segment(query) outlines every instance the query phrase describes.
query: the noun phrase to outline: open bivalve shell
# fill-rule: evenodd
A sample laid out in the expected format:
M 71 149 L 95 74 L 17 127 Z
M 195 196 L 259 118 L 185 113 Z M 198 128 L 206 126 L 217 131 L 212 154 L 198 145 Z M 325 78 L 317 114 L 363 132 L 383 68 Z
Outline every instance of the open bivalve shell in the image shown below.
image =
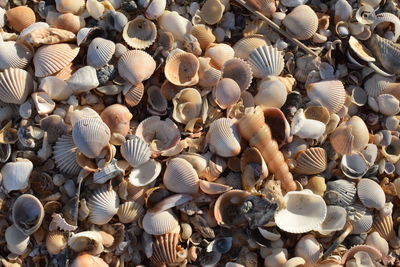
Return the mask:
M 186 124 L 191 120 L 195 118 L 200 117 L 201 113 L 202 107 L 203 102 L 199 91 L 193 88 L 185 88 L 177 93 L 172 100 L 174 108 L 173 111 L 172 116 L 174 120 L 180 123 Z
M 136 85 L 148 79 L 154 72 L 156 67 L 156 63 L 152 57 L 147 53 L 143 51 L 139 50 L 129 50 L 122 55 L 119 59 L 118 64 L 118 69 L 120 76 L 131 83 L 131 84 Z
M 225 8 L 225 6 L 218 0 L 206 0 L 201 9 L 199 14 L 204 21 L 209 25 L 213 25 L 219 22 L 222 18 Z
M 242 217 L 243 216 L 238 216 L 240 208 L 246 199 L 250 194 L 249 192 L 242 190 L 231 190 L 226 192 L 219 196 L 214 206 L 214 216 L 217 223 L 221 226 L 229 228 L 241 226 L 245 225 L 247 222 L 246 218 Z
M 302 191 L 292 191 L 287 193 L 284 198 L 286 202 L 287 207 L 275 213 L 275 221 L 278 227 L 283 230 L 290 233 L 304 233 L 316 228 L 323 223 L 327 214 L 327 208 L 323 198 L 314 194 L 309 190 L 304 190 Z
M 343 207 L 347 207 L 355 201 L 357 189 L 356 188 L 355 183 L 342 179 L 339 180 L 331 181 L 327 183 L 327 189 L 324 195 L 325 202 L 329 205 L 335 205 Z
M 369 168 L 369 164 L 361 153 L 352 153 L 354 154 L 347 155 L 343 155 L 341 160 L 340 167 L 343 173 L 344 174 L 348 177 L 354 179 L 360 178 L 365 175 Z
M 29 235 L 26 235 L 19 231 L 15 226 L 16 225 L 11 225 L 6 229 L 5 234 L 5 240 L 7 244 L 7 249 L 13 253 L 17 255 L 23 255 L 27 250 L 29 242 Z
M 14 223 L 15 227 L 25 235 L 29 235 L 33 234 L 37 230 L 38 230 L 42 223 L 44 216 L 44 210 L 42 205 L 40 201 L 34 196 L 30 194 L 24 194 L 17 198 L 17 199 L 14 203 L 12 211 L 12 216 Z
M 321 246 L 314 236 L 315 235 L 309 234 L 304 236 L 300 239 L 296 245 L 295 250 L 295 255 L 300 257 L 304 259 L 305 260 L 307 265 L 311 265 L 316 263 L 322 255 Z
M 241 150 L 240 139 L 239 131 L 235 123 L 232 119 L 225 118 L 221 118 L 211 123 L 209 130 L 206 137 L 211 151 L 222 157 L 230 157 L 235 156 L 239 154 Z
M 234 80 L 239 86 L 241 90 L 242 91 L 247 90 L 249 87 L 252 81 L 252 73 L 250 65 L 243 60 L 239 58 L 234 58 L 225 62 L 223 66 L 222 67 L 222 78 L 229 78 Z
M 155 41 L 157 37 L 157 28 L 155 24 L 151 21 L 147 19 L 142 16 L 137 16 L 135 19 L 127 23 L 124 27 L 122 35 L 125 41 L 131 48 L 136 49 L 145 49 L 152 45 Z
M 296 38 L 300 40 L 306 40 L 312 37 L 316 32 L 318 28 L 318 18 L 316 14 L 312 8 L 306 5 L 300 5 L 296 7 L 288 14 L 286 16 L 282 22 L 286 29 L 290 33 Z
M 385 194 L 381 186 L 377 183 L 370 179 L 364 178 L 359 181 L 357 185 L 357 193 L 360 200 L 364 205 L 368 208 L 382 209 L 384 207 L 386 199 Z
M 147 185 L 154 181 L 159 175 L 161 171 L 161 164 L 157 161 L 151 159 L 133 169 L 130 173 L 128 178 L 130 183 L 135 186 L 140 187 Z
M 170 210 L 171 209 L 155 213 L 147 212 L 146 213 L 143 218 L 142 224 L 145 231 L 147 233 L 151 235 L 162 235 L 164 234 L 173 232 L 179 225 L 178 220 L 174 213 Z
M 347 214 L 346 210 L 342 207 L 338 206 L 327 206 L 327 215 L 323 223 L 318 227 L 315 230 L 324 235 L 328 235 L 333 232 L 342 230 L 344 227 L 346 223 L 347 218 Z
M 200 64 L 198 58 L 194 54 L 188 53 L 178 49 L 176 49 L 170 53 L 167 59 L 165 66 L 165 75 L 168 80 L 172 83 L 179 86 L 191 86 L 197 84 L 199 80 L 198 72 Z
M 85 251 L 91 254 L 96 255 L 102 253 L 104 249 L 102 236 L 99 232 L 95 231 L 85 231 L 72 235 L 68 240 L 68 245 L 73 251 L 77 252 L 81 252 Z
M 30 61 L 33 57 L 32 51 L 22 44 L 12 41 L 5 42 L 0 42 L 0 49 L 2 52 L 0 55 L 0 71 L 8 68 L 14 68 L 25 69 L 28 65 Z
M 115 50 L 115 43 L 109 40 L 100 37 L 96 37 L 98 38 L 93 39 L 88 48 L 87 53 L 87 64 L 95 68 L 100 68 L 107 64 L 110 61 L 114 54 Z
M 103 187 L 95 191 L 92 195 L 88 201 L 87 205 L 90 211 L 89 216 L 89 221 L 95 224 L 99 225 L 103 225 L 109 222 L 116 213 L 117 215 L 119 204 L 119 198 L 117 194 L 114 190 Z
M 310 99 L 326 107 L 330 112 L 335 113 L 339 112 L 343 106 L 345 102 L 346 97 L 346 93 L 342 82 L 338 80 L 331 80 L 327 81 L 323 81 L 312 83 L 307 84 L 306 89 L 307 87 L 307 94 Z
M 121 145 L 121 154 L 128 162 L 132 167 L 137 167 L 143 164 L 149 160 L 151 155 L 151 152 L 148 145 L 147 145 L 145 141 L 134 135 L 130 135 L 126 141 Z
M 278 76 L 282 72 L 284 68 L 284 60 L 282 52 L 276 48 L 272 46 L 268 45 L 264 45 L 256 48 L 251 52 L 247 60 L 253 72 L 253 76 L 257 78 L 264 78 L 270 75 L 274 76 Z
M 379 60 L 382 66 L 389 72 L 395 74 L 400 74 L 400 62 L 396 60 L 400 55 L 400 50 L 399 46 L 395 43 L 387 39 L 383 38 L 376 34 L 373 34 L 369 41 L 371 49 L 373 53 Z
M 4 165 L 1 170 L 2 180 L 2 185 L 5 190 L 8 193 L 15 190 L 21 190 L 27 188 L 29 183 L 29 178 L 33 169 L 33 165 L 31 161 L 26 159 L 13 162 L 9 162 Z
M 198 192 L 199 186 L 199 178 L 197 172 L 189 162 L 182 158 L 176 158 L 169 160 L 163 178 L 163 182 L 167 189 L 173 192 L 178 193 L 184 193 L 193 194 Z
M 9 68 L 0 73 L 0 96 L 2 101 L 6 103 L 20 104 L 24 103 L 27 98 L 31 93 L 33 91 L 34 85 L 33 79 L 31 75 L 26 71 L 21 69 L 15 68 Z
M 323 172 L 327 167 L 327 157 L 325 149 L 318 147 L 313 147 L 315 148 L 310 148 L 304 151 L 299 152 L 296 157 L 296 165 L 294 170 L 296 173 L 310 175 L 317 174 Z
M 141 217 L 142 217 L 145 211 L 145 210 L 142 205 L 141 205 L 137 202 L 133 201 L 129 201 L 120 205 L 117 214 L 120 222 L 123 223 L 131 223 L 137 221 Z

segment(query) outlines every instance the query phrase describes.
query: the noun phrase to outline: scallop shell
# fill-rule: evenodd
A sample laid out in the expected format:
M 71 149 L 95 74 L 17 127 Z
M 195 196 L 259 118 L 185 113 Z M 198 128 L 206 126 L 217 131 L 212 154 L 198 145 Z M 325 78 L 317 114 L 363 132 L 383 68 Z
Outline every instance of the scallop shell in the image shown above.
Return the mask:
M 118 69 L 120 76 L 131 83 L 131 84 L 136 85 L 148 79 L 154 72 L 156 67 L 156 63 L 152 57 L 147 53 L 143 51 L 139 50 L 129 50 L 121 56 L 118 62 Z
M 285 85 L 281 81 L 277 80 L 264 80 L 259 83 L 258 88 L 258 93 L 254 97 L 254 103 L 257 105 L 267 107 L 272 107 L 281 108 L 285 103 L 287 99 L 287 91 Z
M 151 257 L 150 256 L 150 261 L 157 266 L 161 266 L 166 264 L 170 264 L 174 263 L 177 259 L 177 249 L 179 238 L 179 234 L 175 233 L 166 233 L 166 234 L 154 236 L 153 239 L 153 253 Z
M 122 144 L 121 147 L 121 154 L 129 163 L 132 167 L 137 167 L 142 164 L 146 162 L 150 159 L 151 153 L 151 152 L 148 145 L 141 139 L 134 135 L 133 136 L 129 136 L 129 139 Z
M 174 213 L 169 209 L 169 210 L 159 212 L 155 213 L 146 212 L 145 216 L 143 218 L 143 223 L 142 221 L 143 228 L 145 232 L 151 235 L 161 235 L 172 232 L 173 230 L 179 226 L 178 220 Z
M 383 38 L 376 34 L 372 34 L 374 35 L 370 38 L 370 47 L 375 56 L 378 58 L 381 64 L 388 72 L 396 74 L 400 74 L 400 62 L 396 60 L 400 55 L 400 48 L 397 43 L 395 43 L 387 39 Z
M 276 48 L 269 45 L 265 45 L 256 48 L 251 52 L 248 58 L 248 63 L 250 64 L 254 77 L 259 78 L 264 78 L 269 75 L 273 75 L 277 76 L 283 71 L 284 65 L 284 59 L 281 51 Z
M 356 193 L 357 192 L 355 184 L 346 180 L 340 179 L 341 180 L 331 181 L 327 183 L 327 189 L 324 195 L 324 199 L 325 199 L 327 204 L 330 205 L 335 205 L 343 207 L 347 207 L 355 201 Z
M 62 44 L 45 45 L 39 48 L 36 52 L 33 60 L 35 68 L 35 77 L 43 77 L 51 75 L 61 70 L 74 60 L 74 58 L 78 55 L 79 51 L 79 47 L 71 44 L 61 43 Z
M 241 149 L 240 141 L 240 137 L 238 129 L 236 125 L 232 119 L 224 118 L 220 118 L 211 123 L 209 130 L 207 134 L 207 138 L 210 150 L 220 156 L 225 157 L 230 157 L 235 156 L 239 154 Z
M 191 120 L 195 118 L 200 117 L 202 108 L 202 99 L 199 91 L 193 88 L 185 88 L 176 94 L 172 101 L 174 107 L 173 111 L 172 116 L 174 120 L 180 123 L 186 124 Z
M 283 230 L 290 233 L 304 233 L 316 228 L 323 223 L 327 214 L 327 208 L 323 198 L 314 194 L 309 190 L 304 190 L 302 191 L 292 191 L 287 193 L 284 198 L 286 202 L 287 207 L 275 213 L 275 221 L 278 227 Z
M 249 88 L 252 81 L 252 73 L 250 65 L 241 59 L 237 58 L 233 58 L 225 62 L 221 69 L 222 73 L 222 78 L 229 78 L 234 80 L 239 86 L 242 91 L 246 90 Z
M 22 255 L 26 253 L 28 247 L 29 241 L 29 235 L 26 235 L 19 231 L 15 226 L 16 225 L 11 225 L 6 229 L 5 234 L 5 240 L 7 244 L 7 249 L 13 253 L 17 255 Z
M 371 228 L 373 224 L 373 216 L 371 212 L 367 211 L 368 212 L 361 217 L 361 218 L 356 221 L 351 221 L 353 228 L 351 234 L 359 234 L 368 232 Z
M 364 88 L 367 94 L 372 97 L 376 97 L 383 93 L 390 83 L 394 81 L 392 77 L 386 77 L 376 73 L 374 73 L 370 78 L 366 80 L 364 84 Z
M 371 24 L 370 28 L 371 32 L 374 32 L 375 28 L 380 27 L 377 25 L 383 24 L 387 25 L 389 24 L 393 25 L 394 29 L 394 34 L 390 41 L 396 42 L 400 35 L 400 19 L 395 15 L 391 13 L 387 12 L 382 12 L 384 13 L 377 14 L 375 19 L 373 23 Z
M 102 236 L 99 232 L 95 231 L 83 231 L 85 232 L 80 232 L 76 234 L 73 234 L 68 240 L 68 245 L 73 251 L 77 252 L 81 252 L 86 251 L 92 254 L 97 255 L 103 252 L 104 248 L 102 241 L 103 241 Z
M 21 69 L 13 68 L 9 68 L 0 73 L 0 97 L 3 102 L 7 103 L 20 104 L 24 103 L 27 98 L 33 90 L 34 86 L 33 79 L 31 75 L 26 71 Z
M 157 37 L 157 28 L 155 24 L 151 21 L 147 19 L 142 16 L 137 16 L 136 18 L 125 25 L 123 31 L 122 36 L 125 41 L 131 48 L 136 49 L 145 49 L 152 45 L 155 41 Z
M 216 39 L 213 33 L 211 28 L 203 24 L 196 24 L 198 25 L 194 25 L 191 30 L 191 33 L 198 41 L 202 50 L 204 51 L 211 43 L 215 42 Z
M 105 267 L 109 267 L 109 266 L 102 258 L 85 253 L 83 253 L 76 257 L 72 263 L 71 262 L 71 267 L 84 267 L 88 266 Z
M 264 15 L 268 17 L 271 17 L 276 11 L 276 5 L 275 1 L 271 0 L 249 0 L 248 2 Z
M 296 173 L 310 175 L 317 174 L 323 172 L 327 167 L 327 155 L 325 149 L 318 147 L 313 147 L 298 153 L 296 157 L 296 166 L 294 170 Z
M 396 239 L 396 235 L 393 224 L 393 219 L 391 215 L 386 216 L 378 215 L 379 216 L 375 216 L 371 230 L 371 232 L 378 232 L 381 237 L 390 242 L 391 240 Z
M 150 160 L 133 169 L 130 174 L 128 179 L 131 184 L 137 187 L 141 187 L 149 184 L 155 180 L 159 175 L 161 171 L 161 164 L 158 162 L 152 159 L 150 159 Z
M 300 239 L 296 245 L 295 250 L 295 255 L 300 257 L 304 259 L 306 262 L 306 264 L 315 264 L 319 259 L 322 255 L 320 244 L 312 234 L 307 234 Z
M 207 57 L 211 58 L 211 65 L 217 69 L 221 69 L 225 62 L 235 57 L 234 56 L 235 52 L 232 47 L 228 45 L 223 43 L 217 43 L 219 44 L 212 43 L 214 44 L 209 45 L 205 52 L 204 56 Z
M 199 14 L 204 21 L 209 25 L 213 25 L 219 22 L 222 18 L 225 8 L 225 6 L 218 0 L 206 0 L 201 9 Z
M 0 49 L 2 52 L 0 55 L 0 71 L 8 68 L 16 68 L 25 69 L 28 65 L 33 57 L 32 51 L 22 44 L 12 41 L 5 42 L 0 42 Z
M 322 105 L 326 107 L 329 111 L 333 113 L 337 113 L 343 106 L 345 102 L 346 97 L 346 93 L 342 82 L 338 80 L 332 80 L 330 81 L 323 81 L 314 83 L 310 83 L 306 86 L 307 90 L 307 94 L 309 98 L 313 101 L 319 102 Z
M 117 194 L 114 190 L 109 190 L 106 188 L 102 188 L 95 191 L 88 201 L 87 205 L 90 211 L 89 218 L 89 222 L 99 225 L 103 225 L 109 222 L 116 213 L 117 215 L 119 204 L 119 198 Z
M 78 175 L 81 169 L 81 168 L 76 161 L 76 154 L 77 148 L 74 143 L 72 136 L 68 135 L 64 135 L 59 137 L 56 143 L 53 148 L 53 157 L 56 165 L 59 170 L 64 173 L 71 175 Z
M 176 50 L 171 52 L 167 59 L 165 67 L 165 75 L 168 80 L 172 83 L 179 86 L 191 86 L 197 84 L 199 80 L 198 72 L 200 64 L 198 58 L 193 54 L 182 51 Z
M 75 123 L 72 133 L 73 139 L 80 152 L 89 158 L 96 158 L 108 144 L 111 136 L 110 130 L 106 124 L 100 120 L 96 119 L 89 118 L 85 119 L 82 119 Z
M 131 107 L 138 105 L 142 98 L 144 93 L 144 87 L 143 83 L 139 83 L 139 84 L 134 85 L 127 90 L 123 92 L 125 99 L 126 104 Z
M 191 32 L 192 24 L 191 22 L 182 16 L 179 15 L 176 11 L 172 11 L 172 12 L 166 10 L 159 18 L 158 20 L 158 24 L 163 31 L 167 32 L 171 32 L 173 35 L 175 40 L 182 41 L 184 40 L 184 36 L 189 33 Z
M 113 104 L 104 109 L 100 115 L 100 116 L 103 121 L 109 128 L 111 132 L 111 134 L 119 134 L 123 136 L 124 137 L 128 134 L 130 127 L 130 120 L 132 119 L 133 115 L 132 115 L 127 107 L 123 105 L 119 104 Z
M 199 77 L 199 85 L 203 87 L 210 87 L 215 86 L 220 79 L 222 75 L 221 71 L 211 66 L 211 58 L 199 57 L 199 62 L 200 64 L 198 73 Z
M 16 190 L 21 190 L 27 188 L 29 183 L 29 178 L 33 169 L 33 165 L 31 161 L 27 160 L 20 160 L 22 161 L 10 162 L 6 163 L 1 169 L 2 181 L 2 185 L 7 193 Z
M 222 78 L 216 85 L 213 89 L 212 94 L 214 100 L 217 105 L 222 109 L 226 109 L 231 107 L 238 102 L 241 96 L 241 89 L 237 83 L 236 82 L 236 81 L 230 78 Z
M 64 233 L 60 231 L 51 231 L 53 232 L 48 232 L 46 236 L 46 248 L 48 252 L 52 255 L 56 255 L 60 253 L 67 245 L 67 239 Z
M 153 0 L 155 1 L 151 1 L 149 5 L 147 6 L 145 14 L 146 17 L 151 20 L 154 20 L 158 18 L 162 15 L 165 10 L 166 6 L 166 0 Z
M 76 14 L 81 12 L 85 7 L 85 0 L 55 0 L 57 12 L 58 11 L 62 13 L 71 13 Z
M 120 205 L 117 214 L 120 222 L 123 223 L 129 223 L 136 222 L 143 215 L 145 211 L 143 207 L 137 202 L 133 201 L 129 201 Z
M 10 9 L 6 12 L 7 22 L 8 25 L 12 28 L 18 32 L 20 32 L 32 24 L 35 23 L 36 19 L 35 14 L 33 10 L 27 6 L 19 6 Z
M 163 178 L 163 182 L 167 189 L 173 192 L 178 193 L 187 193 L 191 194 L 197 192 L 199 188 L 199 179 L 198 175 L 196 171 L 190 163 L 184 159 L 180 158 L 176 158 L 169 160 Z
M 384 206 L 386 198 L 385 199 L 385 194 L 381 186 L 372 180 L 365 178 L 359 181 L 357 185 L 357 193 L 359 197 L 359 198 L 364 205 L 365 206 L 369 208 L 382 209 Z
M 270 45 L 270 42 L 265 39 L 263 35 L 256 34 L 254 35 L 246 36 L 235 43 L 233 47 L 235 54 L 235 56 L 244 60 L 247 60 L 249 56 L 253 50 L 259 47 Z
M 332 232 L 339 231 L 343 229 L 346 223 L 347 218 L 347 214 L 346 210 L 342 207 L 338 206 L 327 206 L 327 215 L 324 221 L 316 230 L 322 234 L 329 234 Z
M 306 5 L 300 5 L 296 7 L 288 14 L 286 16 L 282 22 L 286 29 L 290 33 L 296 38 L 300 40 L 306 40 L 312 37 L 316 32 L 318 28 L 318 18 L 316 14 L 312 8 Z
M 109 40 L 100 37 L 96 37 L 98 38 L 93 39 L 88 48 L 87 53 L 87 64 L 96 68 L 100 68 L 107 64 L 111 59 L 112 58 L 115 51 L 115 43 Z

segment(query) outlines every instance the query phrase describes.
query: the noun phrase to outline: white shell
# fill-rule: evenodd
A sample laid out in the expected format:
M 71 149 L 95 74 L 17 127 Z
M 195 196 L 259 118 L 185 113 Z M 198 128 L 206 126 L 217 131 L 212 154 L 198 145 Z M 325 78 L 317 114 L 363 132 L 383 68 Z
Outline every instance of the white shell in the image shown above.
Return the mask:
M 364 88 L 368 95 L 372 97 L 376 97 L 383 93 L 385 89 L 388 85 L 394 81 L 393 77 L 386 77 L 376 73 L 374 73 L 370 78 L 366 80 L 364 84 Z
M 21 161 L 13 162 L 9 162 L 4 165 L 1 170 L 2 180 L 2 184 L 7 193 L 16 190 L 21 190 L 27 188 L 29 183 L 29 178 L 33 169 L 33 165 L 31 161 L 27 160 L 23 160 Z
M 375 28 L 380 24 L 382 23 L 386 24 L 390 24 L 389 23 L 394 25 L 394 34 L 392 38 L 389 40 L 396 42 L 400 35 L 400 19 L 394 14 L 387 12 L 382 12 L 384 13 L 377 14 L 375 19 L 373 23 L 371 24 L 370 28 L 371 32 L 374 32 Z
M 32 51 L 31 51 L 26 47 L 23 44 L 17 43 L 14 41 L 9 41 L 5 42 L 0 42 L 0 51 L 2 51 L 0 54 L 0 71 L 9 68 L 16 68 L 25 69 L 33 57 Z
M 184 36 L 189 33 L 191 32 L 192 24 L 190 21 L 185 18 L 181 16 L 175 11 L 169 12 L 171 11 L 166 11 L 159 17 L 158 22 L 160 28 L 166 32 L 171 32 L 173 35 L 175 40 L 182 41 L 184 40 Z
M 351 5 L 345 0 L 338 0 L 335 4 L 335 9 L 334 7 L 335 13 L 335 17 L 338 17 L 338 20 L 341 21 L 346 21 L 351 17 L 353 9 Z
M 0 97 L 2 101 L 6 103 L 21 104 L 26 100 L 29 95 L 33 90 L 34 86 L 33 79 L 29 72 L 21 69 L 15 68 L 9 68 L 0 73 Z
M 174 213 L 170 210 L 165 210 L 167 211 L 162 211 L 157 213 L 153 213 L 147 212 L 143 218 L 143 223 L 142 221 L 143 228 L 145 232 L 151 235 L 162 235 L 171 232 L 176 228 L 179 226 L 178 220 Z
M 105 9 L 104 5 L 103 5 L 99 2 L 96 0 L 87 0 L 86 4 L 86 8 L 90 16 L 97 20 L 100 20 L 101 16 L 102 16 Z
M 343 106 L 345 102 L 346 97 L 346 93 L 342 82 L 338 80 L 330 80 L 326 81 L 323 81 L 312 83 L 307 84 L 306 89 L 307 87 L 307 94 L 310 99 L 326 107 L 329 111 L 333 113 L 337 113 Z
M 384 206 L 386 200 L 384 191 L 380 185 L 372 180 L 365 178 L 359 181 L 357 185 L 357 193 L 361 202 L 367 207 L 369 208 L 382 209 Z
M 119 198 L 117 194 L 114 190 L 109 190 L 105 187 L 94 192 L 90 198 L 87 204 L 90 211 L 89 217 L 89 221 L 95 224 L 99 225 L 103 225 L 109 222 L 116 213 L 117 213 L 119 205 Z
M 121 154 L 128 162 L 132 167 L 137 167 L 142 164 L 146 162 L 150 159 L 151 153 L 149 147 L 146 142 L 136 136 L 129 136 L 129 140 L 127 140 L 122 144 L 120 149 L 121 153 Z
M 102 236 L 99 232 L 95 231 L 83 231 L 85 232 L 80 232 L 76 234 L 73 234 L 68 240 L 68 246 L 73 250 L 76 252 L 80 252 L 89 250 L 91 254 L 97 255 L 104 251 L 104 247 L 101 241 L 103 241 Z
M 285 86 L 281 81 L 277 80 L 263 80 L 257 88 L 258 92 L 254 97 L 254 101 L 256 105 L 261 105 L 267 107 L 274 107 L 281 108 L 286 101 L 287 97 L 287 90 Z
M 378 232 L 373 232 L 369 234 L 365 242 L 366 245 L 369 245 L 374 247 L 380 251 L 383 255 L 388 255 L 389 251 L 389 246 L 388 241 L 387 241 L 383 238 L 382 238 Z
M 115 43 L 109 40 L 100 37 L 96 37 L 98 38 L 93 39 L 88 48 L 87 53 L 87 64 L 91 66 L 96 68 L 100 68 L 107 64 L 111 59 L 115 51 Z
M 145 14 L 146 17 L 151 20 L 154 20 L 160 17 L 163 13 L 166 7 L 166 0 L 153 0 L 147 7 Z
M 144 213 L 145 211 L 143 207 L 138 203 L 134 201 L 129 201 L 120 205 L 117 214 L 120 222 L 123 223 L 131 223 L 138 220 Z
M 395 96 L 388 94 L 381 94 L 376 98 L 379 108 L 379 112 L 387 116 L 392 116 L 397 114 L 400 110 L 400 102 Z
M 189 162 L 182 158 L 174 158 L 169 161 L 163 177 L 163 182 L 167 189 L 173 192 L 178 193 L 188 193 L 190 194 L 198 192 L 199 186 L 199 178 L 197 172 Z
M 25 253 L 27 249 L 29 242 L 29 236 L 24 234 L 18 230 L 15 226 L 16 225 L 11 225 L 6 229 L 5 234 L 5 239 L 7 243 L 7 248 L 13 253 L 19 255 L 21 255 Z
M 335 231 L 339 231 L 342 230 L 345 225 L 347 217 L 347 213 L 345 209 L 343 207 L 337 206 L 327 206 L 327 215 L 323 223 L 316 229 L 315 230 L 325 235 Z
M 129 181 L 132 185 L 140 187 L 143 186 L 147 185 L 154 181 L 157 178 L 161 171 L 161 164 L 157 161 L 151 159 L 137 167 L 132 170 L 129 176 Z
M 53 76 L 49 76 L 44 78 L 43 78 L 40 83 L 39 88 L 47 93 L 51 98 L 53 100 L 59 101 L 66 100 L 73 94 L 73 90 L 68 85 L 65 81 L 57 77 Z
M 310 119 L 306 119 L 304 113 L 303 109 L 299 109 L 296 113 L 291 123 L 291 134 L 299 137 L 305 139 L 309 138 L 310 139 L 317 139 L 323 135 L 326 129 L 326 125 L 322 122 L 317 120 Z
M 347 177 L 352 178 L 359 178 L 361 177 L 368 171 L 369 167 L 368 163 L 365 159 L 363 155 L 360 153 L 352 153 L 354 154 L 347 155 L 343 155 L 340 165 L 342 171 Z
M 259 78 L 264 78 L 269 75 L 273 75 L 278 76 L 282 71 L 284 67 L 284 59 L 281 51 L 276 48 L 269 45 L 263 45 L 265 46 L 258 47 L 249 55 L 248 59 L 248 63 L 250 64 L 254 77 Z
M 301 257 L 305 260 L 307 264 L 315 264 L 319 259 L 322 256 L 320 244 L 312 234 L 309 234 L 304 236 L 300 239 L 296 245 L 295 250 L 295 255 Z
M 235 123 L 232 119 L 225 118 L 221 118 L 211 123 L 209 130 L 206 137 L 210 146 L 210 150 L 220 156 L 225 157 L 231 157 L 239 154 L 241 149 L 240 142 L 240 137 L 238 129 Z
M 81 68 L 74 72 L 72 76 L 69 78 L 67 82 L 69 87 L 72 89 L 75 94 L 79 94 L 85 92 L 87 92 L 94 88 L 98 87 L 99 83 L 96 72 L 95 68 L 91 66 L 86 66 Z

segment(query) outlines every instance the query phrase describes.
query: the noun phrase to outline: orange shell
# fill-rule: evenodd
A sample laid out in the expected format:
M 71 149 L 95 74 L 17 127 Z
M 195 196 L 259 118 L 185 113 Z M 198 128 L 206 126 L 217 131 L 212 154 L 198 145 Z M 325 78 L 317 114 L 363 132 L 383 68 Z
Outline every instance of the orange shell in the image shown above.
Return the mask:
M 20 32 L 32 24 L 35 23 L 36 19 L 34 11 L 30 8 L 26 6 L 19 6 L 14 8 L 10 9 L 6 12 L 7 21 L 10 27 L 19 32 Z

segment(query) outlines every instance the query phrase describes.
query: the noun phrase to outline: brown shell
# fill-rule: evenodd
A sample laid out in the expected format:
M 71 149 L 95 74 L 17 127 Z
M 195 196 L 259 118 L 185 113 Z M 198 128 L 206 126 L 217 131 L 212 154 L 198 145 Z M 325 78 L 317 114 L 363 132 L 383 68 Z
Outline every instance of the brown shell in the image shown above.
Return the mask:
M 105 124 L 110 128 L 112 134 L 113 133 L 117 133 L 123 135 L 121 136 L 126 136 L 128 133 L 130 126 L 130 120 L 132 119 L 133 115 L 132 115 L 127 107 L 120 104 L 114 104 L 110 106 L 109 106 L 102 111 L 101 115 L 100 115 Z
M 192 27 L 191 34 L 195 37 L 196 37 L 199 43 L 201 48 L 203 51 L 212 43 L 216 40 L 211 28 L 203 24 L 197 24 Z
M 14 68 L 10 68 L 0 73 L 0 97 L 3 102 L 7 103 L 22 104 L 33 90 L 34 85 L 32 76 L 26 71 L 21 69 Z
M 296 166 L 294 170 L 297 173 L 301 174 L 312 175 L 320 173 L 324 171 L 327 167 L 327 155 L 325 149 L 318 147 L 313 147 L 303 151 L 299 152 L 296 158 Z
M 374 219 L 373 226 L 372 224 L 371 232 L 378 232 L 381 237 L 388 241 L 391 240 L 396 237 L 396 235 L 393 224 L 393 219 L 391 215 L 387 216 L 376 215 Z
M 149 260 L 155 265 L 158 266 L 163 266 L 166 264 L 170 264 L 175 262 L 177 258 L 177 249 L 179 238 L 179 234 L 175 233 L 168 233 L 166 234 L 153 236 L 153 253 Z
M 125 92 L 123 93 L 125 97 L 125 102 L 131 107 L 138 105 L 142 98 L 144 93 L 144 87 L 143 83 L 139 83 L 139 84 L 133 86 Z
M 178 51 L 174 53 L 172 52 L 168 58 L 165 67 L 165 75 L 168 80 L 172 83 L 179 86 L 191 86 L 197 84 L 199 80 L 198 72 L 200 64 L 198 58 L 194 55 L 190 53 Z
M 34 11 L 30 8 L 26 6 L 20 6 L 10 9 L 6 12 L 7 21 L 9 26 L 15 30 L 19 32 L 20 32 L 32 24 L 35 23 L 36 19 Z

